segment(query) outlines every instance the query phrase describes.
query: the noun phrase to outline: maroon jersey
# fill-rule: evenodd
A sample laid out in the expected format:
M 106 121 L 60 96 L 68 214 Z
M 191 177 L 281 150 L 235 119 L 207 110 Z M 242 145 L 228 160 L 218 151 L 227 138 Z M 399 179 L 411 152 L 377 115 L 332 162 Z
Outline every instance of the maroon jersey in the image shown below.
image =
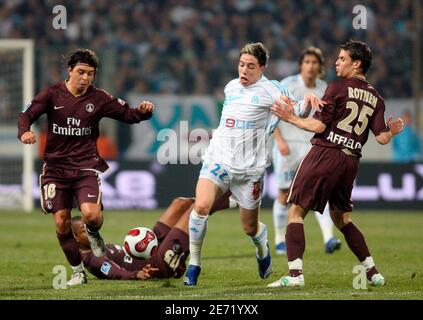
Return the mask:
M 108 168 L 107 164 L 99 155 L 96 144 L 99 133 L 99 122 L 104 116 L 128 123 L 138 123 L 151 117 L 152 113 L 142 113 L 137 109 L 133 109 L 125 102 L 112 96 L 103 90 L 90 86 L 84 94 L 76 97 L 68 90 L 64 81 L 40 92 L 33 100 L 26 110 L 19 114 L 18 125 L 18 138 L 20 139 L 23 133 L 30 131 L 31 124 L 38 119 L 41 114 L 46 113 L 48 118 L 48 127 L 46 147 L 44 157 L 45 162 L 50 165 L 62 168 L 81 169 L 93 169 L 103 172 Z
M 113 261 L 121 267 L 127 270 L 131 271 L 135 271 L 140 270 L 148 264 L 151 264 L 149 260 L 138 259 L 134 259 L 126 254 L 122 246 L 114 244 L 105 244 L 105 256 Z
M 142 269 L 142 265 L 139 269 L 130 270 L 126 269 L 115 262 L 112 258 L 119 259 L 121 254 L 125 255 L 121 247 L 107 244 L 105 246 L 105 256 L 98 258 L 90 251 L 81 254 L 82 260 L 84 264 L 88 271 L 100 279 L 123 280 L 133 280 L 137 279 L 137 275 L 138 271 Z
M 152 275 L 155 278 L 169 278 L 173 277 L 178 278 L 184 274 L 186 269 L 186 265 L 185 261 L 189 254 L 189 241 L 188 234 L 178 228 L 170 228 L 159 221 L 152 230 L 159 230 L 163 236 L 158 249 L 150 259 L 146 260 L 132 258 L 125 253 L 123 247 L 118 245 L 110 244 L 105 244 L 105 255 L 99 258 L 94 255 L 91 250 L 82 254 L 82 259 L 85 266 L 92 274 L 101 279 L 130 280 L 136 279 L 137 272 L 148 264 L 160 270 Z
M 359 158 L 361 157 L 361 149 L 368 139 L 369 129 L 376 135 L 389 130 L 385 122 L 384 114 L 385 110 L 384 100 L 374 88 L 367 82 L 358 78 L 352 78 L 339 80 L 329 85 L 322 100 L 326 101 L 327 105 L 322 108 L 322 111 L 315 113 L 314 118 L 320 120 L 327 126 L 323 133 L 315 134 L 311 140 L 312 145 L 319 145 L 329 147 L 342 148 L 346 148 Z

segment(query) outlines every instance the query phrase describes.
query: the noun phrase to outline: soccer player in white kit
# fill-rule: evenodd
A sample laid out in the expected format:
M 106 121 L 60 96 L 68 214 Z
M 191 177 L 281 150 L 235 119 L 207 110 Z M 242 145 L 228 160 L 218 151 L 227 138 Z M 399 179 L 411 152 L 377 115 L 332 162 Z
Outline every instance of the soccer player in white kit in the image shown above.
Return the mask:
M 281 121 L 275 130 L 275 141 L 273 147 L 273 165 L 279 189 L 278 196 L 274 201 L 273 210 L 273 217 L 275 232 L 275 245 L 277 254 L 286 254 L 285 238 L 285 234 L 288 217 L 288 208 L 286 201 L 289 188 L 295 174 L 297 168 L 301 161 L 311 148 L 310 139 L 315 133 L 302 130 L 287 122 Z M 299 60 L 300 73 L 286 78 L 281 81 L 281 84 L 289 90 L 294 96 L 296 100 L 301 100 L 307 92 L 311 92 L 320 98 L 324 95 L 327 85 L 325 81 L 319 79 L 323 74 L 324 58 L 321 50 L 315 47 L 308 47 L 302 53 Z M 331 253 L 339 249 L 341 244 L 340 240 L 335 237 L 333 231 L 334 226 L 330 217 L 328 205 L 326 205 L 323 215 L 315 211 L 315 216 L 319 223 L 323 236 L 326 253 Z M 308 116 L 312 116 L 315 111 L 311 111 Z
M 267 237 L 267 226 L 258 219 L 265 168 L 270 164 L 270 159 L 267 144 L 269 136 L 277 125 L 280 120 L 269 111 L 273 101 L 291 99 L 295 101 L 294 97 L 277 81 L 270 81 L 262 74 L 269 58 L 267 50 L 261 43 L 252 43 L 244 46 L 240 53 L 238 68 L 239 77 L 229 82 L 224 89 L 225 99 L 220 122 L 203 157 L 203 164 L 197 184 L 195 206 L 190 215 L 189 226 L 190 252 L 190 262 L 184 280 L 184 285 L 195 286 L 201 270 L 201 248 L 206 232 L 208 215 L 214 201 L 229 189 L 234 199 L 239 205 L 241 221 L 244 231 L 251 239 L 256 248 L 256 256 L 258 264 L 259 276 L 263 279 L 267 278 L 271 272 L 271 260 Z M 321 103 L 320 99 L 310 94 L 305 97 L 302 103 L 296 104 L 300 113 L 302 106 L 314 105 Z

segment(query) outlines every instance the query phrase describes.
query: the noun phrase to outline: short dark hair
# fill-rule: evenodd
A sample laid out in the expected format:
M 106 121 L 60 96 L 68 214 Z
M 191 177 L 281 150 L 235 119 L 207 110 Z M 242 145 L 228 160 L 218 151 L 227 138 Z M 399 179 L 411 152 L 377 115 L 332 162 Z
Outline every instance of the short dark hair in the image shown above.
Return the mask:
M 83 218 L 83 217 L 78 215 L 71 218 L 72 223 L 73 222 L 81 221 Z
M 305 57 L 305 56 L 312 55 L 316 57 L 319 63 L 320 67 L 320 69 L 319 76 L 322 77 L 324 76 L 324 68 L 325 60 L 322 52 L 321 49 L 318 48 L 313 46 L 309 46 L 311 47 L 308 47 L 303 50 L 299 59 L 299 66 L 301 67 L 302 64 Z
M 67 59 L 67 66 L 71 68 L 72 69 L 78 63 L 83 63 L 88 65 L 92 67 L 97 71 L 98 63 L 99 65 L 99 60 L 95 52 L 89 49 L 82 49 L 80 48 L 75 51 L 68 54 Z
M 371 65 L 372 58 L 372 54 L 371 50 L 367 44 L 365 42 L 353 40 L 351 40 L 346 43 L 341 45 L 340 44 L 340 48 L 346 51 L 348 51 L 350 56 L 353 61 L 357 61 L 357 60 L 361 61 L 361 68 L 363 73 L 366 74 Z
M 266 66 L 269 58 L 269 54 L 268 51 L 261 42 L 256 42 L 258 43 L 251 43 L 247 44 L 241 49 L 240 54 L 240 58 L 242 54 L 249 54 L 255 56 L 258 61 L 260 66 Z

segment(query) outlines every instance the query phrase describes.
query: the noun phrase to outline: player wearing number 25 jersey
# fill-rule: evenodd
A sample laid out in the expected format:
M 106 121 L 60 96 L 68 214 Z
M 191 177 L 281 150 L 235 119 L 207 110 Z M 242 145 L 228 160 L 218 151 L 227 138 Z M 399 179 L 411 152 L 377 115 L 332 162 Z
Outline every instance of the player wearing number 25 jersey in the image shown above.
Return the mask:
M 341 46 L 336 65 L 336 73 L 342 79 L 329 85 L 323 98 L 327 103 L 323 110 L 315 113 L 313 118 L 302 119 L 297 117 L 287 108 L 278 108 L 281 118 L 303 129 L 317 133 L 311 140 L 313 147 L 300 164 L 291 185 L 288 200 L 290 204 L 286 240 L 289 274 L 269 285 L 271 287 L 304 286 L 304 277 L 302 273 L 302 261 L 305 248 L 304 219 L 309 209 L 321 211 L 329 200 L 330 214 L 336 227 L 342 232 L 349 247 L 366 270 L 368 281 L 375 286 L 385 285 L 384 277 L 377 270 L 362 233 L 351 220 L 350 215 L 353 208 L 351 198 L 353 183 L 357 173 L 362 147 L 366 142 L 371 129 L 380 145 L 390 143 L 392 137 L 403 129 L 402 119 L 384 121 L 385 106 L 382 98 L 366 80 L 365 76 L 371 64 L 372 54 L 366 43 L 358 41 L 351 41 Z

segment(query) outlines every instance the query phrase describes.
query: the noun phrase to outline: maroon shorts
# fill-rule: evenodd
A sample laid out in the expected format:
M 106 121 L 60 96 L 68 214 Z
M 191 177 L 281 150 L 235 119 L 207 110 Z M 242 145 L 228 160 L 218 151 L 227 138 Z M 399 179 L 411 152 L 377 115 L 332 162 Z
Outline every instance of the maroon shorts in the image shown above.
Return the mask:
M 101 200 L 100 179 L 97 172 L 91 170 L 69 169 L 65 169 L 54 167 L 44 164 L 42 172 L 40 176 L 40 193 L 41 207 L 45 213 L 54 213 L 62 209 L 71 209 L 80 206 L 80 204 L 87 202 L 92 203 L 96 203 L 102 206 Z
M 288 202 L 296 204 L 305 209 L 311 209 L 322 213 L 327 202 L 329 201 L 330 208 L 338 212 L 348 212 L 352 211 L 352 204 L 351 195 L 353 187 L 353 183 L 357 174 L 359 163 L 359 159 L 351 155 L 348 155 L 338 148 L 331 148 L 314 145 L 300 164 L 291 185 L 288 197 Z

